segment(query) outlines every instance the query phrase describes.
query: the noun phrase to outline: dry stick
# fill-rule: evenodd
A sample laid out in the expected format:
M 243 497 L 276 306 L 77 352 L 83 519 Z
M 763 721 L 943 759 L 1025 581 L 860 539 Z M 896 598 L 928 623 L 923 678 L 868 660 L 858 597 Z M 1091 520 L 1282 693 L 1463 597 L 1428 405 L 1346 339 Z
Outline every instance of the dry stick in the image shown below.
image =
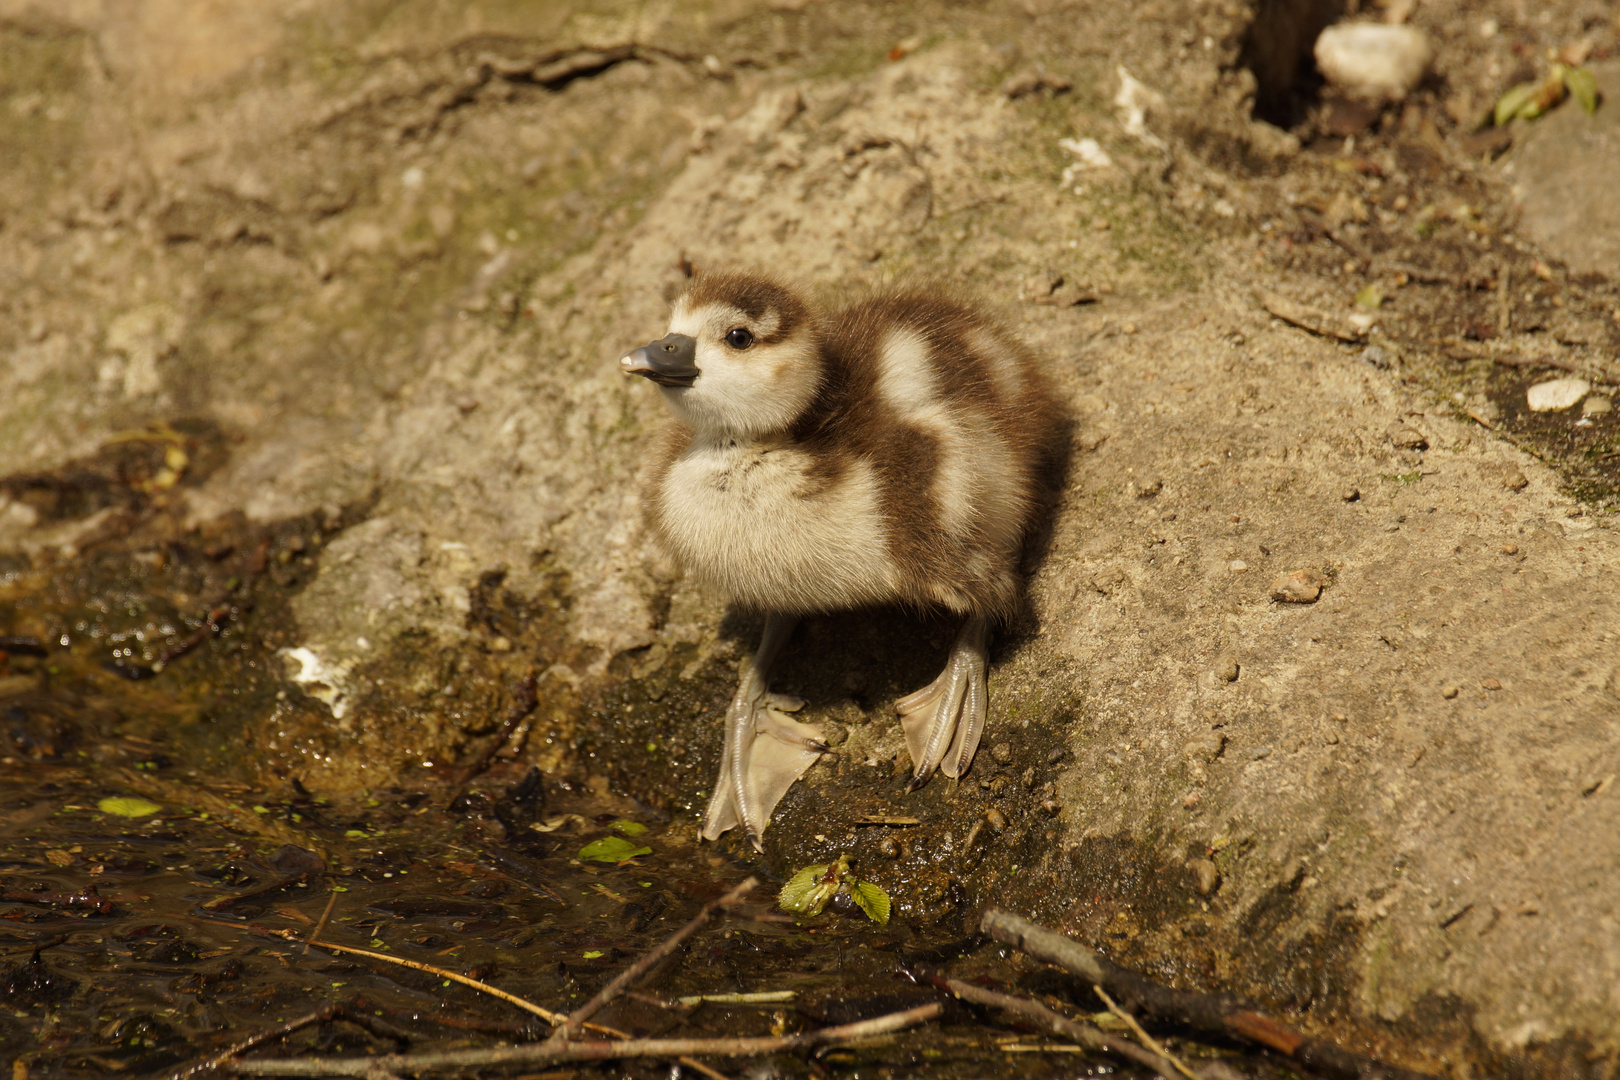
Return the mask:
M 169 1074 L 166 1080 L 185 1080 L 200 1073 L 218 1068 L 244 1052 L 272 1039 L 287 1035 L 311 1024 L 329 1022 L 345 1009 L 342 1002 L 331 1002 L 308 1014 L 250 1035 L 234 1043 L 219 1053 Z
M 1035 1001 L 986 989 L 952 978 L 938 978 L 931 981 L 957 998 L 1021 1015 L 1045 1025 L 1056 1034 L 1069 1039 L 1088 1049 L 1117 1056 L 1155 1071 L 1165 1080 L 1176 1080 L 1172 1062 L 1123 1040 L 1111 1037 L 1093 1025 L 1066 1017 Z
M 500 728 L 492 738 L 486 748 L 475 761 L 462 769 L 455 798 L 460 796 L 472 780 L 489 769 L 500 751 L 507 746 L 519 724 L 535 710 L 538 704 L 537 678 L 531 670 L 525 677 L 513 685 L 513 698 Z
M 320 924 L 306 941 L 306 945 L 356 954 L 420 970 L 449 979 L 490 994 L 541 1017 L 554 1026 L 564 1022 L 567 1017 L 483 982 L 438 967 L 357 948 L 313 941 L 333 909 L 330 902 Z M 729 1080 L 701 1062 L 682 1056 L 681 1063 L 720 1080 Z M 592 1023 L 582 1025 L 614 1038 L 629 1039 L 629 1034 L 607 1026 Z
M 1498 332 L 1504 336 L 1510 332 L 1512 308 L 1510 294 L 1510 265 L 1504 261 L 1498 284 Z
M 695 1058 L 683 1055 L 677 1059 L 681 1064 L 693 1069 L 707 1076 L 712 1080 L 730 1080 L 730 1078 Z
M 542 1063 L 615 1060 L 629 1058 L 701 1056 L 734 1057 L 755 1056 L 845 1042 L 895 1032 L 936 1018 L 944 1009 L 938 1002 L 864 1021 L 790 1036 L 704 1039 L 635 1039 L 617 1042 L 559 1042 L 413 1055 L 393 1054 L 370 1057 L 237 1060 L 228 1063 L 238 1074 L 269 1076 L 365 1076 L 379 1070 L 410 1074 L 436 1069 L 460 1069 L 501 1065 L 526 1065 Z
M 335 907 L 339 894 L 335 889 L 330 895 L 328 902 L 320 918 L 311 932 L 306 936 L 306 952 L 309 943 L 317 941 L 326 927 Z
M 309 940 L 307 944 L 324 949 L 361 956 L 418 970 L 451 980 L 499 998 L 542 1018 L 552 1025 L 563 1024 L 567 1018 L 563 1014 L 557 1013 L 486 983 L 439 967 L 359 948 Z
M 723 896 L 709 903 L 689 922 L 614 978 L 591 999 L 564 1019 L 549 1041 L 554 1042 L 567 1041 L 581 1024 L 620 993 L 629 984 L 646 973 L 652 966 L 670 953 L 705 924 L 709 918 L 719 910 L 733 906 L 760 884 L 760 878 L 750 877 Z
M 1491 357 L 1493 363 L 1504 366 L 1518 368 L 1538 368 L 1543 367 L 1572 372 L 1579 372 L 1581 368 L 1577 364 L 1556 358 L 1546 356 L 1532 357 L 1506 356 L 1495 356 Z
M 981 918 L 980 929 L 988 935 L 1044 961 L 1066 969 L 1094 985 L 1100 985 L 1155 1016 L 1202 1030 L 1261 1044 L 1275 1050 L 1333 1080 L 1435 1080 L 1431 1077 L 1354 1054 L 1330 1043 L 1308 1037 L 1253 1009 L 1249 1004 L 1229 995 L 1215 995 L 1172 989 L 1118 965 L 1061 934 L 993 907 Z
M 1151 1051 L 1161 1056 L 1171 1063 L 1175 1069 L 1189 1080 L 1200 1080 L 1197 1076 L 1181 1061 L 1166 1048 L 1151 1037 L 1141 1026 L 1131 1014 L 1119 1006 L 1103 989 L 1100 985 L 1094 984 L 1092 989 L 1112 1014 L 1126 1024 L 1141 1043 Z

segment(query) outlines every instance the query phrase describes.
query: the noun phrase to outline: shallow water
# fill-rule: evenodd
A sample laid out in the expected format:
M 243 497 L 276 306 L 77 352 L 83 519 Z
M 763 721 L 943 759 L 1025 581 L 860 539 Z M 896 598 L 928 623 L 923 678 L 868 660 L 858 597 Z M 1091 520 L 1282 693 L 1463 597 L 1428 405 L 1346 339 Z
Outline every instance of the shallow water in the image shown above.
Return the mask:
M 695 845 L 691 834 L 559 782 L 526 785 L 518 771 L 481 778 L 470 792 L 393 792 L 342 813 L 314 799 L 273 801 L 249 789 L 221 789 L 147 770 L 26 764 L 14 759 L 0 770 L 3 987 L 0 1042 L 30 1077 L 164 1074 L 329 1002 L 345 1002 L 369 1027 L 338 1018 L 269 1042 L 252 1055 L 342 1054 L 443 1049 L 544 1038 L 548 1025 L 511 1005 L 434 975 L 304 944 L 331 904 L 320 939 L 467 974 L 553 1010 L 568 1011 L 749 873 L 749 868 Z M 1033 973 L 1031 965 L 950 925 L 877 927 L 851 907 L 799 924 L 773 908 L 777 883 L 768 882 L 729 916 L 717 920 L 594 1020 L 641 1036 L 707 1037 L 780 1033 L 861 1019 L 940 999 L 918 976 L 933 968 L 1008 984 Z M 998 1075 L 1129 1075 L 1065 1052 L 1006 1051 L 1047 1042 L 1038 1035 L 990 1025 L 955 1003 L 940 1023 L 892 1038 L 773 1061 L 764 1075 L 981 1075 L 990 1062 Z M 622 866 L 590 866 L 575 858 L 581 847 L 628 822 L 651 826 L 634 841 L 653 850 Z M 687 994 L 794 990 L 788 1005 L 680 1007 L 673 1000 Z M 545 1075 L 674 1075 L 666 1062 L 568 1068 Z M 135 819 L 97 809 L 103 798 L 132 793 L 159 808 Z

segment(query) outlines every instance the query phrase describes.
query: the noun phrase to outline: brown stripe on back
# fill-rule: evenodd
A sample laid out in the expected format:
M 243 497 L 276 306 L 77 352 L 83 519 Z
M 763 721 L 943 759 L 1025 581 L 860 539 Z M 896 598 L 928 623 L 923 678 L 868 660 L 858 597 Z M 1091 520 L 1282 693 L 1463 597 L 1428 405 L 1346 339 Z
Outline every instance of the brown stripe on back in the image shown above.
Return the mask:
M 998 324 L 946 294 L 909 290 L 863 299 L 824 320 L 819 336 L 828 374 L 821 393 L 795 427 L 792 437 L 829 464 L 855 454 L 870 461 L 881 486 L 882 507 L 891 538 L 890 553 L 906 581 L 905 599 L 924 607 L 937 603 L 940 587 L 968 601 L 973 609 L 1005 617 L 1016 603 L 1018 552 L 996 551 L 985 536 L 971 535 L 959 541 L 946 535 L 933 489 L 942 450 L 935 436 L 906 423 L 879 392 L 880 350 L 894 329 L 914 330 L 926 343 L 939 394 L 952 408 L 976 411 L 989 422 L 1016 461 L 1020 533 L 1028 531 L 1038 498 L 1038 474 L 1055 445 L 1062 419 L 1027 348 Z M 991 359 L 977 354 L 968 342 L 975 330 L 985 332 L 1018 366 L 1019 393 L 1004 401 L 988 368 Z M 971 575 L 966 567 L 976 553 L 990 557 L 987 574 Z

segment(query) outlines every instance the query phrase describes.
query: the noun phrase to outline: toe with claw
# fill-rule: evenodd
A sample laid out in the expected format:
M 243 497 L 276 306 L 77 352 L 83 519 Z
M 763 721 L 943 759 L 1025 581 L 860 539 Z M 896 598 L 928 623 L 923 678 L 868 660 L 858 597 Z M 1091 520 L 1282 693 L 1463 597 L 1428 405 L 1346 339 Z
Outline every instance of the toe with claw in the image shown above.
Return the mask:
M 908 790 L 914 790 L 926 782 L 936 768 L 952 779 L 961 776 L 969 767 L 982 734 L 986 714 L 987 692 L 986 683 L 988 626 L 985 617 L 973 616 L 966 621 L 952 648 L 944 670 L 933 682 L 896 703 L 914 769 Z

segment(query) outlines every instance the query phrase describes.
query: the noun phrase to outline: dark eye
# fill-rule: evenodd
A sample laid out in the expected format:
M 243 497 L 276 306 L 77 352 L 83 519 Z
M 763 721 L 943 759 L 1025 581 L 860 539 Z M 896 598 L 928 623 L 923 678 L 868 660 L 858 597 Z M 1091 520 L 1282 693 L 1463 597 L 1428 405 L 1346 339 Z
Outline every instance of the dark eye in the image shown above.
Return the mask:
M 754 341 L 754 336 L 748 329 L 740 327 L 729 330 L 725 337 L 726 343 L 733 348 L 739 350 L 744 350 L 750 347 Z

